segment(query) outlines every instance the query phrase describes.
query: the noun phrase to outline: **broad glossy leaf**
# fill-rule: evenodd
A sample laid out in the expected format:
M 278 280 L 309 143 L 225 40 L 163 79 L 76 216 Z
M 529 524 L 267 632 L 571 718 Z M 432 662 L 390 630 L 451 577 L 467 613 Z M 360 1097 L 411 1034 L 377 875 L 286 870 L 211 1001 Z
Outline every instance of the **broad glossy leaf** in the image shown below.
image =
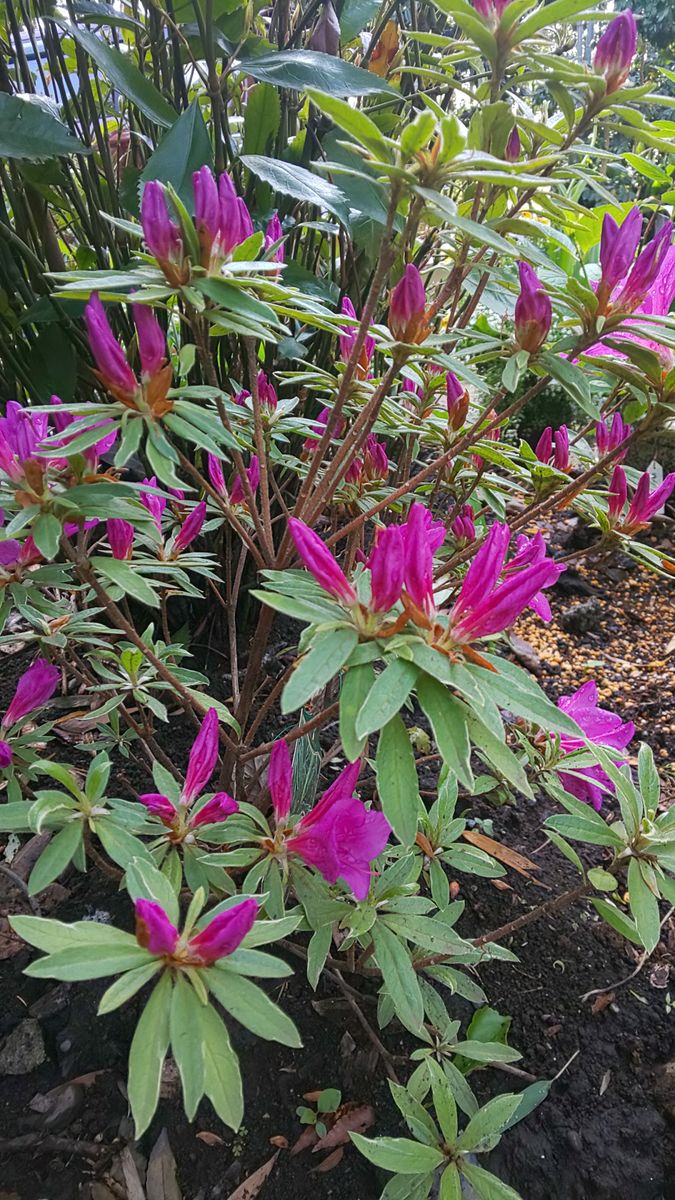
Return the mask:
M 331 212 L 344 220 L 348 215 L 347 200 L 339 188 L 302 167 L 285 163 L 279 160 L 258 155 L 243 155 L 240 160 L 256 177 L 269 184 L 274 191 Z
M 309 650 L 299 661 L 283 691 L 281 703 L 282 713 L 292 712 L 303 705 L 336 675 L 348 658 L 358 641 L 358 633 L 351 627 L 345 627 L 319 634 L 315 637 Z
M 360 96 L 386 93 L 400 100 L 399 93 L 376 75 L 330 54 L 309 50 L 277 51 L 276 53 L 241 60 L 239 66 L 241 71 L 257 80 L 273 84 L 278 87 L 302 91 L 309 88 L 334 96 Z
M 115 47 L 84 28 L 60 21 L 59 23 L 69 35 L 73 37 L 93 60 L 112 85 L 128 99 L 148 118 L 163 127 L 170 127 L 178 118 L 175 110 L 171 107 L 148 77 L 142 73 L 130 54 L 123 54 Z
M 55 107 L 50 101 L 34 96 L 7 95 L 3 91 L 0 95 L 0 157 L 8 159 L 43 160 L 63 155 L 88 154 L 90 149 L 77 140 L 56 116 L 54 111 Z
M 420 803 L 418 778 L 414 755 L 408 731 L 400 716 L 396 715 L 382 729 L 379 736 L 376 760 L 376 769 L 378 792 L 383 811 L 399 841 L 406 846 L 411 846 L 416 835 Z
M 172 990 L 170 974 L 166 972 L 153 991 L 142 1013 L 133 1037 L 129 1057 L 129 1068 L 127 1086 L 129 1101 L 134 1119 L 137 1139 L 147 1128 L 157 1108 L 163 1063 L 169 1046 L 170 1032 L 169 1026 Z
M 173 123 L 149 158 L 140 176 L 141 185 L 154 180 L 172 185 L 175 191 L 191 213 L 193 207 L 192 174 L 205 164 L 212 165 L 212 151 L 211 144 L 199 103 L 195 100 Z

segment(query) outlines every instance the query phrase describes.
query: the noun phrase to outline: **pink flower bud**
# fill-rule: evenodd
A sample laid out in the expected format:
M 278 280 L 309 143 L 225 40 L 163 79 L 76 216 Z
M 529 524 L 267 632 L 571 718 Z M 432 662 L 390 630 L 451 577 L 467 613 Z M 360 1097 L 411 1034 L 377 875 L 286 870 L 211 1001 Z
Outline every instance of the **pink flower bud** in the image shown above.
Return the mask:
M 253 223 L 247 206 L 243 198 L 239 197 L 237 201 L 237 205 L 239 221 L 239 242 L 241 243 L 253 235 L 254 231 Z
M 553 454 L 553 431 L 551 426 L 547 426 L 543 431 L 535 447 L 535 455 L 539 461 L 546 464 L 550 464 Z
M 260 370 L 257 376 L 257 381 L 258 397 L 261 407 L 271 414 L 276 410 L 278 402 L 277 393 L 264 371 Z
M 426 333 L 425 324 L 426 298 L 424 284 L 417 268 L 412 264 L 407 264 L 403 275 L 392 291 L 390 300 L 389 319 L 389 328 L 392 335 L 398 342 L 415 343 L 422 340 Z
M 650 493 L 650 477 L 648 472 L 644 472 L 640 479 L 628 509 L 623 526 L 624 531 L 628 533 L 635 533 L 647 527 L 653 518 L 665 504 L 675 488 L 675 473 L 667 474 L 662 483 Z
M 252 495 L 255 496 L 259 484 L 260 476 L 260 472 L 259 459 L 257 455 L 252 455 L 246 473 Z M 232 484 L 230 498 L 232 504 L 247 504 L 248 502 L 243 483 L 239 475 L 236 475 Z
M 446 372 L 446 396 L 449 428 L 455 432 L 459 431 L 465 423 L 469 406 L 469 396 L 467 391 L 453 372 Z
M 612 309 L 628 312 L 632 312 L 642 304 L 658 277 L 670 248 L 673 231 L 673 223 L 666 220 L 655 236 L 639 254 L 631 271 L 616 296 L 612 296 Z
M 182 803 L 189 805 L 203 791 L 212 775 L 218 758 L 219 735 L 218 715 L 215 708 L 210 708 L 205 715 L 199 732 L 191 748 L 184 786 L 181 795 Z
M 410 598 L 419 609 L 430 616 L 435 610 L 433 583 L 433 555 L 436 541 L 432 539 L 431 515 L 422 503 L 416 502 L 411 506 L 407 522 L 401 529 L 404 538 L 405 556 L 405 589 Z
M 639 242 L 642 226 L 642 218 L 638 207 L 633 207 L 619 226 L 609 212 L 605 214 L 603 220 L 599 255 L 602 274 L 598 291 L 608 298 L 615 287 L 626 275 L 634 259 Z
M 276 742 L 271 752 L 268 769 L 267 784 L 273 806 L 277 826 L 283 825 L 288 818 L 292 803 L 292 763 L 287 744 L 283 739 Z
M 8 742 L 0 739 L 0 769 L 6 769 L 12 764 L 13 754 L 11 747 Z
M 141 492 L 139 496 L 140 501 L 151 515 L 161 538 L 162 534 L 162 516 L 166 507 L 166 498 L 149 492 Z M 152 476 L 143 480 L 143 483 L 153 488 L 157 486 L 156 476 Z
M 356 342 L 358 329 L 358 325 L 343 325 L 340 331 L 339 340 L 340 356 L 343 362 L 348 363 Z M 359 360 L 359 368 L 357 373 L 364 378 L 375 349 L 375 339 L 370 335 L 367 334 Z M 357 320 L 357 315 L 351 300 L 345 296 L 342 301 L 340 310 L 342 314 Z
M 471 505 L 465 504 L 461 508 L 458 514 L 451 523 L 450 527 L 453 535 L 459 543 L 463 545 L 468 544 L 474 541 L 476 536 L 474 517 L 474 513 Z
M 265 230 L 264 247 L 265 252 L 268 253 L 276 243 L 280 243 L 274 252 L 274 260 L 282 264 L 285 260 L 285 249 L 283 241 L 279 240 L 283 238 L 283 229 L 278 214 L 275 213 L 269 222 Z
M 536 353 L 546 339 L 551 326 L 552 316 L 552 308 L 550 299 L 534 270 L 526 262 L 520 262 L 518 266 L 521 288 L 515 307 L 515 335 L 518 346 L 529 353 Z
M 610 486 L 608 494 L 608 515 L 611 521 L 615 522 L 623 512 L 628 496 L 628 488 L 626 475 L 622 467 L 618 464 L 614 469 L 610 482 Z
M 562 472 L 568 471 L 570 467 L 569 450 L 569 434 L 566 426 L 562 425 L 555 433 L 554 438 L 554 467 L 558 470 Z
M 91 351 L 97 365 L 103 384 L 115 394 L 128 399 L 134 398 L 138 385 L 122 348 L 113 333 L 98 293 L 94 292 L 84 310 L 84 316 Z
M 121 561 L 130 559 L 132 555 L 132 550 L 134 538 L 134 527 L 124 519 L 116 518 L 110 518 L 106 523 L 106 531 L 113 558 Z
M 323 6 L 323 10 L 315 26 L 310 39 L 310 50 L 321 52 L 334 56 L 338 56 L 340 40 L 340 24 L 331 0 L 326 0 Z
M 304 564 L 323 589 L 347 606 L 351 606 L 357 603 L 357 594 L 347 579 L 334 557 L 317 534 L 301 521 L 295 518 L 289 518 L 289 527 L 298 553 Z
M 209 478 L 214 490 L 218 492 L 224 499 L 228 495 L 223 472 L 222 462 L 212 454 L 208 453 L 207 459 Z
M 389 473 L 389 463 L 385 445 L 377 439 L 374 434 L 369 434 L 366 440 L 363 459 L 363 469 L 366 479 L 370 481 L 386 481 Z
M 4 728 L 10 727 L 44 705 L 53 695 L 57 688 L 60 676 L 57 668 L 43 659 L 36 659 L 20 678 L 9 706 L 0 724 Z
M 373 613 L 387 613 L 400 599 L 404 580 L 405 564 L 405 553 L 404 540 L 399 527 L 393 525 L 380 530 L 369 560 L 371 579 L 371 597 L 369 607 Z
M 147 249 L 160 263 L 181 264 L 183 259 L 183 243 L 180 230 L 170 217 L 164 186 L 159 181 L 150 181 L 144 186 L 141 204 L 141 222 Z
M 145 806 L 150 814 L 160 819 L 166 825 L 170 827 L 175 820 L 177 815 L 175 806 L 172 803 L 165 795 L 158 793 L 146 793 L 138 796 L 138 801 Z
M 178 555 L 188 548 L 200 534 L 206 515 L 206 501 L 201 501 L 189 513 L 177 534 L 173 546 L 172 555 Z
M 167 353 L 165 335 L 152 310 L 149 306 L 135 304 L 131 307 L 137 332 L 139 353 L 141 363 L 142 379 L 144 384 L 158 373 L 166 361 Z
M 216 824 L 223 821 L 228 817 L 239 810 L 237 802 L 225 792 L 218 792 L 201 808 L 191 817 L 190 828 L 194 829 L 206 824 Z
M 254 925 L 258 910 L 258 901 L 253 898 L 248 898 L 215 915 L 202 931 L 192 937 L 188 943 L 189 951 L 207 965 L 233 953 Z
M 604 76 L 606 84 L 607 93 L 612 93 L 622 86 L 628 77 L 636 50 L 638 32 L 634 13 L 627 8 L 611 21 L 598 41 L 593 64 L 596 73 Z
M 624 422 L 620 412 L 616 410 L 610 427 L 604 419 L 596 423 L 596 445 L 599 457 L 603 457 L 617 449 L 630 435 L 632 431 L 631 426 Z
M 204 165 L 192 175 L 195 210 L 195 222 L 200 248 L 200 262 L 203 267 L 208 268 L 212 248 L 220 229 L 220 204 L 218 186 L 209 165 Z
M 148 950 L 154 955 L 161 956 L 171 956 L 177 948 L 179 937 L 178 931 L 169 919 L 162 907 L 157 902 L 138 898 L 135 902 L 136 926 L 135 934 L 139 945 Z
M 515 162 L 519 160 L 521 156 L 521 141 L 517 125 L 514 126 L 507 140 L 505 148 L 505 159 L 509 162 Z
M 224 255 L 228 255 L 243 239 L 240 232 L 240 217 L 237 194 L 231 178 L 227 173 L 222 173 L 218 182 L 220 217 L 220 247 Z

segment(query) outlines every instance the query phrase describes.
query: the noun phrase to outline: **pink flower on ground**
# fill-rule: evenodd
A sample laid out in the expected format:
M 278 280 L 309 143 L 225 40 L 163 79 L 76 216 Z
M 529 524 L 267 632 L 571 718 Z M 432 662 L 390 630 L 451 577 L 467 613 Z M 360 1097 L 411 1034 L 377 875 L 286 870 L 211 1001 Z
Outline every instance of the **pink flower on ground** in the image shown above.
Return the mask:
M 558 707 L 576 722 L 589 741 L 614 751 L 623 752 L 634 736 L 635 727 L 632 722 L 624 723 L 619 715 L 598 706 L 598 691 L 596 681 L 590 680 L 572 694 L 558 699 Z M 602 807 L 603 791 L 615 792 L 614 785 L 599 764 L 594 766 L 579 768 L 579 774 L 572 774 L 558 767 L 556 771 L 566 791 L 577 798 L 590 803 L 597 811 Z M 560 737 L 560 748 L 563 753 L 568 754 L 585 749 L 584 739 L 565 734 Z M 617 765 L 622 765 L 626 760 L 623 755 L 612 756 Z
M 331 552 L 316 533 L 301 521 L 292 517 L 289 520 L 289 526 L 298 554 L 306 567 L 325 591 L 347 606 L 351 606 L 357 603 L 357 594 Z
M 0 723 L 3 729 L 15 724 L 46 703 L 53 695 L 57 688 L 60 676 L 58 669 L 43 659 L 36 659 L 18 681 L 14 695 Z
M 288 852 L 296 854 L 308 865 L 316 868 L 331 885 L 341 879 L 352 891 L 357 900 L 363 900 L 367 897 L 372 876 L 371 862 L 383 851 L 391 831 L 389 823 L 382 813 L 367 810 L 361 801 L 353 796 L 360 769 L 359 760 L 343 771 L 311 811 L 298 822 L 286 843 Z

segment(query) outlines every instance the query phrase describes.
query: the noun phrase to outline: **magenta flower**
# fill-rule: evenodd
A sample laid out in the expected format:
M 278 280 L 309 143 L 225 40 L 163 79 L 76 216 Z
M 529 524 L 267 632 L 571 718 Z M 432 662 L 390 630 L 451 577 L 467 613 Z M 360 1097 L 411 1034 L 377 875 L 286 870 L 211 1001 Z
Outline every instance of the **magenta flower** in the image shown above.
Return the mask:
M 53 695 L 59 683 L 59 670 L 44 659 L 36 659 L 19 679 L 12 699 L 0 723 L 3 729 L 15 724 L 46 703 Z
M 611 426 L 604 420 L 597 421 L 595 429 L 596 435 L 596 445 L 599 457 L 602 458 L 618 449 L 630 435 L 632 431 L 632 427 L 624 422 L 621 414 L 617 409 L 612 419 Z M 616 461 L 622 461 L 624 454 Z
M 223 498 L 227 498 L 228 494 L 224 476 L 222 462 L 211 453 L 208 453 L 207 457 L 208 471 L 210 481 L 215 491 L 219 493 Z
M 455 432 L 459 431 L 465 423 L 469 405 L 469 396 L 467 391 L 453 372 L 447 372 L 445 377 L 446 385 L 446 398 L 449 428 Z
M 559 575 L 565 571 L 566 567 L 562 564 L 556 564 L 546 557 L 546 545 L 542 533 L 538 531 L 531 539 L 525 535 L 518 535 L 516 541 L 516 554 L 507 564 L 503 571 L 504 577 L 533 565 L 546 562 L 550 571 L 550 582 L 546 582 L 541 586 L 548 587 L 555 583 Z M 533 597 L 529 604 L 529 608 L 533 610 L 544 622 L 550 623 L 552 616 L 550 605 L 543 592 L 539 591 Z
M 633 262 L 640 239 L 642 227 L 642 220 L 639 208 L 633 207 L 625 218 L 620 227 L 609 212 L 604 215 L 601 236 L 600 250 L 601 280 L 598 291 L 606 292 L 608 297 L 617 285 L 626 275 Z
M 264 371 L 260 370 L 257 377 L 257 381 L 258 397 L 261 408 L 265 410 L 270 414 L 276 410 L 278 402 L 277 393 Z
M 29 535 L 23 543 L 15 539 L 6 539 L 0 542 L 0 569 L 7 574 L 12 574 L 43 561 L 42 556 L 35 544 L 32 535 Z M 3 585 L 8 581 L 4 578 Z
M 147 248 L 160 264 L 167 263 L 175 265 L 181 263 L 183 258 L 183 244 L 180 228 L 171 220 L 164 187 L 159 181 L 150 181 L 144 186 L 141 204 L 141 222 Z
M 210 708 L 205 715 L 199 732 L 191 748 L 185 780 L 181 795 L 182 804 L 189 805 L 202 792 L 212 775 L 218 758 L 219 735 L 218 715 L 215 708 Z
M 306 438 L 303 444 L 303 450 L 310 452 L 315 450 L 318 442 L 324 434 L 331 412 L 330 407 L 324 407 L 320 411 L 315 422 L 312 427 L 311 435 Z M 333 436 L 340 437 L 344 430 L 344 421 L 341 417 L 338 422 L 337 427 L 332 430 Z
M 13 758 L 13 753 L 11 747 L 8 742 L 0 739 L 0 769 L 6 769 L 11 765 Z
M 147 793 L 138 795 L 138 801 L 145 806 L 150 814 L 158 818 L 167 826 L 171 826 L 177 818 L 177 812 L 175 807 L 168 797 L 159 793 Z
M 534 270 L 526 262 L 520 262 L 518 266 L 521 289 L 515 307 L 515 338 L 519 347 L 531 354 L 537 352 L 548 336 L 552 319 L 552 308 L 550 299 Z
M 564 564 L 556 564 L 542 553 L 538 544 L 525 555 L 521 550 L 504 571 L 507 551 L 510 539 L 510 529 L 506 524 L 495 523 L 469 568 L 450 616 L 450 635 L 454 642 L 467 644 L 477 639 L 497 634 L 512 625 L 525 609 L 531 606 L 542 589 L 553 585 L 561 572 L 565 570 Z M 497 582 L 503 570 L 505 575 L 503 582 Z
M 135 930 L 136 938 L 140 946 L 158 956 L 171 956 L 177 948 L 180 934 L 158 902 L 144 899 L 136 899 L 135 904 L 136 926 Z
M 634 736 L 635 727 L 632 722 L 623 723 L 619 715 L 598 706 L 598 691 L 596 681 L 590 680 L 571 695 L 561 697 L 558 701 L 558 707 L 577 723 L 590 742 L 618 752 L 624 751 Z M 614 785 L 599 764 L 594 766 L 579 768 L 577 775 L 556 768 L 561 782 L 567 792 L 579 799 L 590 803 L 598 811 L 602 805 L 603 791 L 615 792 Z M 585 749 L 585 741 L 563 733 L 560 738 L 560 750 L 566 754 Z M 627 760 L 620 754 L 613 759 L 618 767 Z
M 433 588 L 433 557 L 435 546 L 432 532 L 433 528 L 431 514 L 421 503 L 415 501 L 410 509 L 407 521 L 400 529 L 404 540 L 405 564 L 405 573 L 404 578 L 406 593 L 418 609 L 430 616 L 435 612 L 435 606 Z
M 615 524 L 623 512 L 628 498 L 628 487 L 626 475 L 622 467 L 617 464 L 613 470 L 608 493 L 608 514 L 611 521 Z
M 389 473 L 389 462 L 385 444 L 379 441 L 374 434 L 369 434 L 365 442 L 363 461 L 363 472 L 366 479 L 370 481 L 386 481 Z
M 284 235 L 282 226 L 278 214 L 275 213 L 268 223 L 265 231 L 264 244 L 264 252 L 269 253 L 275 245 L 276 247 L 273 256 L 273 261 L 280 263 L 284 263 L 285 259 L 285 247 L 282 240 Z
M 220 230 L 221 211 L 218 186 L 210 167 L 205 164 L 199 170 L 194 172 L 192 178 L 195 212 L 195 222 L 200 248 L 200 263 L 205 268 L 209 267 L 212 249 Z
M 389 314 L 389 328 L 393 337 L 398 341 L 408 343 L 416 343 L 422 340 L 426 334 L 425 314 L 426 310 L 426 296 L 424 284 L 419 271 L 414 264 L 407 264 L 402 277 L 391 292 Z
M 190 828 L 194 829 L 202 825 L 214 824 L 224 821 L 228 816 L 240 810 L 237 802 L 225 792 L 218 792 L 201 808 L 191 817 Z
M 535 454 L 538 460 L 545 464 L 550 464 L 553 454 L 553 431 L 551 426 L 547 426 L 543 431 L 535 447 Z
M 258 910 L 258 900 L 248 897 L 213 917 L 203 930 L 190 938 L 187 944 L 188 953 L 208 965 L 233 953 L 238 947 L 254 925 Z
M 663 316 L 668 314 L 675 298 L 675 246 L 667 244 L 664 252 L 659 251 L 656 266 L 656 275 L 649 284 L 642 299 L 633 307 L 634 317 L 624 322 L 621 328 L 611 334 L 613 339 L 629 342 L 644 346 L 658 356 L 665 370 L 670 370 L 673 364 L 674 357 L 672 349 L 640 335 L 639 315 L 648 316 L 652 315 Z M 615 358 L 626 358 L 614 346 L 610 349 L 604 346 L 601 341 L 585 351 L 585 355 L 594 356 L 608 354 Z M 620 281 L 611 297 L 611 308 L 625 308 L 626 298 L 625 281 Z M 640 296 L 634 296 L 632 302 Z M 622 296 L 620 305 L 618 298 Z
M 246 469 L 246 474 L 252 494 L 255 495 L 259 485 L 260 475 L 260 470 L 259 459 L 257 455 L 252 455 L 250 459 L 249 465 Z M 247 504 L 247 499 L 242 481 L 237 474 L 233 481 L 231 491 L 230 498 L 231 504 Z
M 373 613 L 387 613 L 401 597 L 405 572 L 405 551 L 404 540 L 400 527 L 392 525 L 380 530 L 376 542 L 369 559 L 371 582 L 371 597 L 369 607 Z
M 339 339 L 340 357 L 345 364 L 350 359 L 357 337 L 357 325 L 343 325 L 341 329 Z M 371 335 L 367 335 L 364 343 L 359 362 L 363 374 L 367 369 L 375 349 L 375 340 Z M 342 314 L 357 320 L 357 314 L 350 299 L 346 297 L 342 300 L 340 310 Z
M 166 507 L 166 498 L 149 492 L 140 492 L 139 497 L 140 501 L 150 514 L 161 537 L 162 535 L 162 516 Z M 152 476 L 141 481 L 147 485 L 154 488 L 157 486 L 156 476 Z
M 460 545 L 467 545 L 475 540 L 476 534 L 474 516 L 474 512 L 470 504 L 464 504 L 461 508 L 458 514 L 451 523 L 450 528 L 453 535 Z
M 101 457 L 111 449 L 117 438 L 117 430 L 112 421 L 103 420 L 94 422 L 85 429 L 80 430 L 80 434 L 89 430 L 100 428 L 103 432 L 100 440 L 85 449 L 81 453 L 86 462 L 87 466 L 92 472 L 96 471 Z M 61 399 L 56 395 L 51 395 L 50 402 L 54 407 L 50 418 L 57 432 L 66 432 L 74 420 L 73 414 L 63 409 Z M 65 452 L 68 450 L 68 437 L 59 441 Z M 50 460 L 50 465 L 54 462 L 66 464 L 67 460 Z
M 164 333 L 151 308 L 146 305 L 133 304 L 132 309 L 133 317 L 137 332 L 139 353 L 141 364 L 141 376 L 143 383 L 147 382 L 159 372 L 165 363 L 167 358 L 166 340 Z
M 42 466 L 45 460 L 38 460 L 36 453 L 47 435 L 49 418 L 46 413 L 36 413 L 16 402 L 9 400 L 5 408 L 5 416 L 0 418 L 0 469 L 15 483 L 23 481 L 25 473 L 25 465 L 31 461 Z
M 247 206 L 243 198 L 239 197 L 237 201 L 237 207 L 239 222 L 239 239 L 241 243 L 253 235 L 254 231 L 253 223 Z
M 666 221 L 657 233 L 639 254 L 629 274 L 617 287 L 616 292 L 611 295 L 612 309 L 633 313 L 645 300 L 652 286 L 656 282 L 671 245 L 673 226 L 672 222 Z
M 675 472 L 668 474 L 660 485 L 650 492 L 651 479 L 648 472 L 644 472 L 641 476 L 622 524 L 622 528 L 624 532 L 633 534 L 648 527 L 649 523 L 665 504 L 675 488 Z
M 94 292 L 84 310 L 84 316 L 91 351 L 98 368 L 99 375 L 105 386 L 117 397 L 128 401 L 133 399 L 138 389 L 137 380 L 128 362 L 124 351 L 112 332 L 108 319 L 98 294 Z
M 177 556 L 189 547 L 200 534 L 206 515 L 206 501 L 200 501 L 189 513 L 176 535 L 172 550 L 172 556 Z
M 517 125 L 514 125 L 506 142 L 504 156 L 507 162 L 515 162 L 519 160 L 521 156 L 521 141 Z
M 339 55 L 339 46 L 341 33 L 340 24 L 334 7 L 331 0 L 324 0 L 322 12 L 312 32 L 309 45 L 311 50 L 335 56 Z
M 276 742 L 270 755 L 268 770 L 267 784 L 273 806 L 277 826 L 283 825 L 287 820 L 291 810 L 293 789 L 292 782 L 292 763 L 290 753 L 286 742 L 282 739 Z
M 554 460 L 553 464 L 556 469 L 562 472 L 566 472 L 570 469 L 569 446 L 569 433 L 566 425 L 561 425 L 554 435 Z
M 351 606 L 357 603 L 357 594 L 332 554 L 317 534 L 300 520 L 292 517 L 289 520 L 289 527 L 298 553 L 305 566 L 313 575 L 322 588 L 346 606 Z
M 286 843 L 288 852 L 297 854 L 306 864 L 316 868 L 331 885 L 341 879 L 352 891 L 357 900 L 363 900 L 367 897 L 372 876 L 371 862 L 383 851 L 391 831 L 389 823 L 382 813 L 370 811 L 353 795 L 361 764 L 358 760 L 343 771 L 311 811 L 300 819 Z
M 135 531 L 133 525 L 123 519 L 117 518 L 110 518 L 106 523 L 106 531 L 113 558 L 123 561 L 131 558 Z
M 593 63 L 594 71 L 605 78 L 607 93 L 612 93 L 622 86 L 628 77 L 636 51 L 638 31 L 634 13 L 627 8 L 611 21 L 598 41 Z
M 242 240 L 240 229 L 240 220 L 237 193 L 232 180 L 227 173 L 222 173 L 218 181 L 220 214 L 220 247 L 223 254 L 227 256 Z
M 472 5 L 478 14 L 484 18 L 494 30 L 498 26 L 502 15 L 509 1 L 510 0 L 471 0 Z

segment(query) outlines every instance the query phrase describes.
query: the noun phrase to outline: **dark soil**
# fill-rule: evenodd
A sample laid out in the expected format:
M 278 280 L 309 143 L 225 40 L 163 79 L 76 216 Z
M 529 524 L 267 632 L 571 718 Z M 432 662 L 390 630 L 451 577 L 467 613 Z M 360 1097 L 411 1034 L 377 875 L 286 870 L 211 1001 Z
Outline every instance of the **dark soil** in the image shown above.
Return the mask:
M 584 903 L 527 926 L 510 943 L 520 962 L 482 967 L 479 977 L 493 1007 L 513 1018 L 509 1041 L 524 1054 L 520 1067 L 543 1080 L 561 1073 L 546 1103 L 507 1135 L 492 1156 L 492 1167 L 527 1200 L 675 1200 L 675 1092 L 664 1083 L 663 1068 L 675 1059 L 675 1017 L 669 1009 L 669 975 L 675 964 L 675 928 L 665 925 L 662 946 L 631 981 L 617 985 L 635 970 L 638 958 Z M 28 1016 L 38 1019 L 44 1038 L 47 1061 L 26 1075 L 0 1075 L 0 1200 L 108 1200 L 125 1192 L 90 1183 L 109 1177 L 118 1149 L 132 1136 L 124 1092 L 126 1057 L 140 1002 L 97 1020 L 94 1013 L 105 983 L 65 985 L 25 978 L 21 973 L 32 955 L 0 928 L 0 1040 Z M 326 981 L 311 993 L 298 960 L 296 974 L 271 992 L 302 1030 L 304 1051 L 293 1051 L 260 1041 L 237 1028 L 233 1035 L 243 1064 L 246 1096 L 245 1128 L 234 1138 L 204 1101 L 193 1126 L 185 1121 L 177 1095 L 167 1094 L 139 1150 L 147 1156 L 163 1126 L 167 1131 L 184 1200 L 227 1200 L 237 1185 L 276 1152 L 269 1139 L 283 1136 L 292 1145 L 302 1130 L 295 1111 L 305 1092 L 336 1086 L 346 1101 L 374 1106 L 377 1114 L 373 1133 L 401 1133 L 381 1062 L 341 995 Z M 577 633 L 526 621 L 518 631 L 540 655 L 543 685 L 557 696 L 592 676 L 599 678 L 605 702 L 612 701 L 662 756 L 666 796 L 672 793 L 675 723 L 672 663 L 665 647 L 675 631 L 673 604 L 663 580 L 628 570 L 620 580 L 593 572 L 581 578 L 580 591 L 560 591 L 554 603 L 557 613 L 597 595 L 603 609 L 598 624 Z M 526 803 L 494 810 L 484 804 L 474 815 L 492 819 L 495 837 L 541 864 L 539 888 L 509 870 L 507 891 L 471 876 L 459 879 L 467 909 L 461 931 L 470 934 L 499 926 L 576 883 L 573 868 L 550 846 L 542 848 L 545 808 Z M 283 1148 L 260 1195 L 271 1200 L 376 1199 L 386 1179 L 350 1147 L 334 1170 L 314 1174 L 318 1157 L 306 1151 L 293 1158 Z M 106 914 L 119 925 L 129 924 L 130 904 L 110 880 L 70 875 L 41 899 L 46 914 L 66 921 Z M 32 1098 L 81 1075 L 89 1077 L 75 1086 L 71 1105 L 58 1126 L 46 1130 L 43 1117 L 29 1107 Z M 497 1090 L 519 1090 L 522 1080 L 487 1069 L 472 1076 L 472 1083 L 485 1099 Z M 409 1039 L 393 1025 L 382 1036 L 404 1079 Z M 26 901 L 0 876 L 0 913 L 23 910 Z M 581 998 L 588 990 L 610 986 L 615 998 L 604 1007 Z M 33 1133 L 35 1145 L 3 1154 L 3 1140 Z M 18 657 L 3 660 L 2 699 L 13 685 Z M 189 740 L 178 719 L 171 751 L 178 763 Z M 95 1159 L 77 1152 L 79 1143 L 97 1141 L 103 1149 Z M 118 791 L 125 795 L 136 778 L 132 763 Z M 200 1132 L 218 1135 L 214 1145 L 197 1137 Z M 64 744 L 63 759 L 80 754 Z M 371 1017 L 375 1005 L 365 999 L 363 1008 Z M 460 1002 L 456 1014 L 466 1019 L 466 1004 Z

